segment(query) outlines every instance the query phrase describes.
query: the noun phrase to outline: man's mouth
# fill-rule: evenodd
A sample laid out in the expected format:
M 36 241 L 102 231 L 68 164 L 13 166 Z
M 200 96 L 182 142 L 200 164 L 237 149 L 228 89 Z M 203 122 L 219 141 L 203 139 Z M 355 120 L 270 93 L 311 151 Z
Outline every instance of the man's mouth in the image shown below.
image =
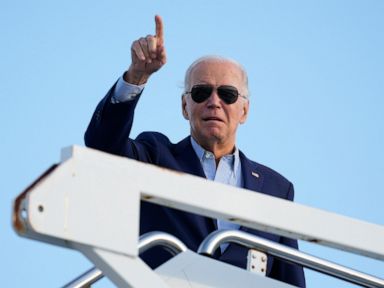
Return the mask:
M 223 120 L 217 117 L 206 117 L 202 119 L 205 121 L 216 121 L 223 122 Z

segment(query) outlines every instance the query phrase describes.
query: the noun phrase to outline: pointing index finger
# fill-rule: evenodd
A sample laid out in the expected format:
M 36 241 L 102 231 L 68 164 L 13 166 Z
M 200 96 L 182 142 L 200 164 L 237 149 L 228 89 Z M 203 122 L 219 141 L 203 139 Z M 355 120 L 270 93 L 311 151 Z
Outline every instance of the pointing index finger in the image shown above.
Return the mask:
M 164 42 L 163 33 L 163 23 L 162 18 L 158 15 L 155 16 L 156 28 L 156 32 L 157 46 L 162 46 Z

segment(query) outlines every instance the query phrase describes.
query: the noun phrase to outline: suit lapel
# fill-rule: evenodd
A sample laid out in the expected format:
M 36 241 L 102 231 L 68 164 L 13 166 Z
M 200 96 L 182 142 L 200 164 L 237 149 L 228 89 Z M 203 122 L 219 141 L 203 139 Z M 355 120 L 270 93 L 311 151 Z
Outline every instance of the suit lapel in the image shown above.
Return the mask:
M 257 163 L 250 161 L 240 150 L 240 156 L 242 168 L 242 172 L 244 183 L 244 188 L 250 190 L 266 194 L 270 194 L 263 190 L 264 175 L 258 168 Z M 241 230 L 266 239 L 274 241 L 278 241 L 278 236 L 265 232 L 257 230 L 242 226 L 240 229 Z M 267 276 L 270 272 L 272 267 L 273 259 L 272 257 L 268 257 L 267 270 Z M 257 209 L 257 206 L 254 207 Z
M 242 170 L 242 175 L 244 183 L 244 188 L 255 191 L 260 192 L 261 192 L 262 184 L 263 184 L 264 176 L 259 170 L 256 164 L 248 159 L 241 151 L 239 152 Z
M 251 161 L 240 151 L 239 152 L 242 172 L 243 182 L 243 187 L 246 189 L 258 192 L 261 192 L 264 178 L 264 176 L 259 170 L 256 163 L 255 163 Z M 242 226 L 241 225 L 240 230 L 247 232 L 250 232 L 259 236 L 263 236 L 264 233 L 253 229 Z M 257 207 L 254 208 L 257 209 Z
M 180 166 L 178 170 L 183 172 L 204 178 L 206 178 L 204 171 L 200 162 L 191 144 L 190 135 L 175 145 L 174 155 L 177 160 L 177 162 Z M 196 229 L 198 229 L 202 237 L 201 241 L 210 233 L 217 229 L 216 222 L 211 218 L 206 217 L 191 213 L 186 213 L 191 222 L 195 224 Z
M 175 156 L 180 166 L 180 171 L 197 176 L 201 177 L 206 178 L 201 164 L 191 144 L 190 135 L 175 145 Z

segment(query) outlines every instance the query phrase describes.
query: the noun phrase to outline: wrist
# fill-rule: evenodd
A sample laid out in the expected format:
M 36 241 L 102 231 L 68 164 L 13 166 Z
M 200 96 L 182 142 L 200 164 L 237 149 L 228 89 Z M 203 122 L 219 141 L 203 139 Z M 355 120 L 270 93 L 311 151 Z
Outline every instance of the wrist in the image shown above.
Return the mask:
M 125 81 L 130 84 L 138 85 L 142 85 L 146 83 L 149 78 L 150 75 L 148 75 L 144 73 L 132 72 L 132 69 L 130 68 L 124 73 L 123 77 L 124 81 Z

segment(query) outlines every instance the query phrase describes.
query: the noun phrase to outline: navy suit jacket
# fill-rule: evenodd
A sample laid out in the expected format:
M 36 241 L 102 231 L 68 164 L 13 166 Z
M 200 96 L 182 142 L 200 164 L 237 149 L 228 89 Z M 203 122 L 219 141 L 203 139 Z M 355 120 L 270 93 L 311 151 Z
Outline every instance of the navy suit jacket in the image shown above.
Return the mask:
M 113 87 L 98 105 L 85 134 L 85 142 L 87 146 L 107 152 L 128 157 L 133 159 L 206 178 L 199 160 L 194 151 L 190 141 L 190 136 L 175 144 L 171 143 L 165 135 L 155 132 L 145 132 L 141 134 L 134 140 L 129 138 L 130 131 L 132 126 L 135 107 L 140 97 L 124 103 L 114 104 L 110 102 Z M 195 251 L 206 236 L 216 229 L 216 221 L 206 217 L 142 201 L 141 207 L 140 234 L 152 231 L 162 231 L 172 234 L 184 242 L 189 249 Z M 244 184 L 244 188 L 284 199 L 293 200 L 294 192 L 292 183 L 276 172 L 267 167 L 250 160 L 240 151 L 240 157 Z M 302 267 L 284 262 L 269 256 L 267 267 L 267 276 L 301 287 L 305 287 L 304 273 Z M 248 249 L 231 243 L 222 255 L 219 250 L 215 257 L 222 261 L 245 268 Z M 160 248 L 153 248 L 140 256 L 150 267 L 154 268 L 168 260 L 171 256 Z M 244 231 L 297 249 L 297 241 L 295 240 L 255 230 L 245 227 L 240 227 Z M 255 172 L 260 177 L 255 177 Z

